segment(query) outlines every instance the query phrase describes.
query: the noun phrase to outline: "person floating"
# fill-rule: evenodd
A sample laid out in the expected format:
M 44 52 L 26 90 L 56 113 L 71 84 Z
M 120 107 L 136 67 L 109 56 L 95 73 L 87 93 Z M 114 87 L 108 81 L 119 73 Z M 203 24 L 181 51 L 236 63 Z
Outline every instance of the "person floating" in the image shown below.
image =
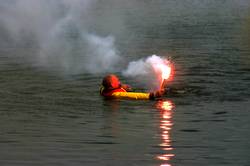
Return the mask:
M 100 95 L 106 97 L 104 98 L 121 99 L 127 99 L 146 100 L 153 100 L 160 97 L 164 94 L 164 90 L 157 91 L 149 93 L 141 92 L 131 92 L 131 88 L 130 86 L 125 84 L 121 84 L 120 80 L 119 79 L 116 75 L 112 74 L 111 74 L 104 77 L 102 83 L 100 90 Z

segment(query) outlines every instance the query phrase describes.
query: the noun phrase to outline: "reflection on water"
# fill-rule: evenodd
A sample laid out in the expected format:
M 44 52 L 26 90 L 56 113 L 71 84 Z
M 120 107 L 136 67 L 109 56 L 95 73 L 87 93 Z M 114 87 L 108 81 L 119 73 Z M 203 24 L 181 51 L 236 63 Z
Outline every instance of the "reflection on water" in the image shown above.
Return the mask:
M 164 152 L 164 154 L 160 154 L 156 156 L 157 159 L 165 162 L 163 163 L 165 164 L 161 164 L 161 166 L 171 166 L 171 164 L 169 164 L 170 159 L 175 156 L 172 151 L 173 149 L 171 142 L 170 132 L 171 132 L 172 127 L 173 123 L 172 120 L 173 108 L 174 106 L 172 101 L 168 100 L 161 100 L 163 101 L 159 101 L 158 100 L 157 107 L 160 111 L 161 115 L 160 125 L 159 125 L 161 133 L 161 142 L 159 145 L 162 149 Z

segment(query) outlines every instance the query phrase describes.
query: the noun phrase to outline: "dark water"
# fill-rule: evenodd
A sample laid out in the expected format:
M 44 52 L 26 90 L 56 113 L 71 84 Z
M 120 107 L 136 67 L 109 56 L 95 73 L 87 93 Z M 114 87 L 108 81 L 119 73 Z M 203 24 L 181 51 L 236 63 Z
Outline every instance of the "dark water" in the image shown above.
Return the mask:
M 250 159 L 249 126 L 250 114 L 250 74 L 249 3 L 242 1 L 213 1 L 200 3 L 196 1 L 186 1 L 180 4 L 174 1 L 140 2 L 135 1 L 135 7 L 121 3 L 115 3 L 112 10 L 116 15 L 123 17 L 125 26 L 122 33 L 115 33 L 117 40 L 117 45 L 123 57 L 129 61 L 155 54 L 162 55 L 170 55 L 175 64 L 175 77 L 170 86 L 179 90 L 179 94 L 171 94 L 158 101 L 107 101 L 99 96 L 98 89 L 103 74 L 83 74 L 75 75 L 66 78 L 44 69 L 34 67 L 20 57 L 32 54 L 33 48 L 7 47 L 1 46 L 0 55 L 0 165 L 63 165 L 67 166 L 90 165 L 207 165 L 249 165 Z M 123 77 L 119 74 L 124 82 L 129 83 L 137 89 L 142 89 L 141 84 Z M 102 29 L 95 27 L 101 33 L 107 33 L 108 29 Z M 109 3 L 100 7 L 109 9 Z

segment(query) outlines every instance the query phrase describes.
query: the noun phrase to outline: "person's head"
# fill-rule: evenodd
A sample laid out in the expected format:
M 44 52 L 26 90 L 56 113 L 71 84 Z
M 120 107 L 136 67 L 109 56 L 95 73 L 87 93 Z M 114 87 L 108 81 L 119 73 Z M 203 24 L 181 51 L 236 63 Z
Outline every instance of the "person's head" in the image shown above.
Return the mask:
M 119 88 L 120 86 L 120 82 L 119 78 L 115 75 L 113 74 L 112 74 L 105 76 L 103 79 L 102 84 L 104 87 L 104 88 L 108 89 L 112 89 Z

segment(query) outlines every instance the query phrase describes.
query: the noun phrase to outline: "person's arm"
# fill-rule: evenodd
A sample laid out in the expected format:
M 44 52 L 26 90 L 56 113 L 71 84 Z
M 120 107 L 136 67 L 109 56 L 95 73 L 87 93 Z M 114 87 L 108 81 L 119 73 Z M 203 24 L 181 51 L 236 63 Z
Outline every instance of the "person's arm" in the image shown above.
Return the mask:
M 150 98 L 150 93 L 146 93 L 134 92 L 116 92 L 112 94 L 112 97 L 119 99 L 127 99 L 142 100 L 149 100 Z
M 150 93 L 134 92 L 116 92 L 112 94 L 112 97 L 119 99 L 127 99 L 142 100 L 154 100 L 154 99 L 162 96 L 164 92 L 162 91 L 158 91 Z

